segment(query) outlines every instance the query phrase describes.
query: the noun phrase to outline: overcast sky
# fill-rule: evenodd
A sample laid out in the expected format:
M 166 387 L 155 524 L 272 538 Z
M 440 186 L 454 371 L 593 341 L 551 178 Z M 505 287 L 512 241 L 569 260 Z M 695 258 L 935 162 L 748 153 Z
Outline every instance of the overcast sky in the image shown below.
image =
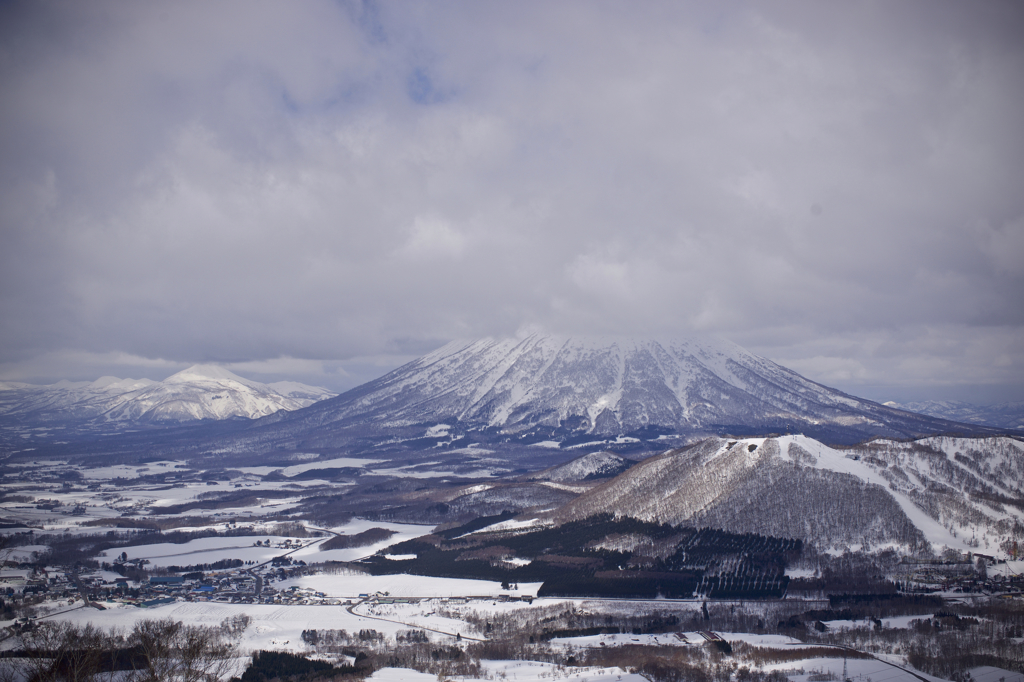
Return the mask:
M 455 338 L 543 331 L 666 336 L 719 335 L 829 385 L 873 399 L 1024 400 L 1024 4 L 1017 2 L 512 2 L 131 2 L 27 0 L 0 5 L 0 378 L 38 383 L 112 375 L 160 379 L 195 362 L 217 362 L 259 380 L 293 379 L 347 389 Z

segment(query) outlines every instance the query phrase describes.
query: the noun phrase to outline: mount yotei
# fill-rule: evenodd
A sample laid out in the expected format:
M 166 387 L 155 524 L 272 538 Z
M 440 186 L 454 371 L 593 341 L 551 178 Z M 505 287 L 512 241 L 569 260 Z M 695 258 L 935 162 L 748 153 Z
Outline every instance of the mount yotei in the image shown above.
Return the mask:
M 727 434 L 804 433 L 831 443 L 854 443 L 878 436 L 908 438 L 944 433 L 991 435 L 994 430 L 915 414 L 854 397 L 809 380 L 788 369 L 723 340 L 663 340 L 624 338 L 594 339 L 533 335 L 520 339 L 455 341 L 378 379 L 294 413 L 274 415 L 249 427 L 235 446 L 240 449 L 357 447 L 384 442 L 410 448 L 459 448 L 478 442 L 509 447 L 544 444 L 554 447 L 616 445 L 621 449 L 633 443 Z

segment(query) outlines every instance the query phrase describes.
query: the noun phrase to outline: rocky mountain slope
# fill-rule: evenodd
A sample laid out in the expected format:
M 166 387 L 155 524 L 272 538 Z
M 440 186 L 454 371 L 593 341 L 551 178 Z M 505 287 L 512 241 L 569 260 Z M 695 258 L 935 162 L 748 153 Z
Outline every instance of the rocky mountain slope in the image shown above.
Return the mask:
M 643 461 L 616 478 L 580 496 L 553 515 L 561 522 L 604 512 L 646 520 L 802 539 L 825 551 L 893 548 L 912 552 L 928 547 L 994 553 L 1009 540 L 1024 540 L 1024 442 L 1010 438 L 973 439 L 938 437 L 912 442 L 880 440 L 852 448 L 837 450 L 803 435 L 751 439 L 709 439 L 689 448 L 673 450 Z
M 282 410 L 295 410 L 336 394 L 326 390 L 292 382 L 265 384 L 243 378 L 221 367 L 210 365 L 195 365 L 160 382 L 104 377 L 93 382 L 61 382 L 47 386 L 8 383 L 0 387 L 0 414 L 7 422 L 28 425 L 48 425 L 71 423 L 87 423 L 97 426 L 127 426 L 143 424 L 178 423 L 209 419 L 219 420 L 238 417 L 254 419 Z

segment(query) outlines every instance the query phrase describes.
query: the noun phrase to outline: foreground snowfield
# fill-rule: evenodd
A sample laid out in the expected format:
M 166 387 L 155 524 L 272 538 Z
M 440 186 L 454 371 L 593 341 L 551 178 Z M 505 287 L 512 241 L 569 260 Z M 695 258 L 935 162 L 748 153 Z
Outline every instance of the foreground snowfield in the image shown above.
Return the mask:
M 384 637 L 384 648 L 394 646 L 397 636 L 414 628 L 423 631 L 432 642 L 454 645 L 458 636 L 464 644 L 486 637 L 466 620 L 483 615 L 486 620 L 521 610 L 552 608 L 586 613 L 608 608 L 604 602 L 580 599 L 538 599 L 531 604 L 491 598 L 450 598 L 441 595 L 498 594 L 501 588 L 494 582 L 401 576 L 322 575 L 293 579 L 292 585 L 303 592 L 334 586 L 339 593 L 390 588 L 392 596 L 432 594 L 436 596 L 396 603 L 368 600 L 350 604 L 235 604 L 215 602 L 178 602 L 147 608 L 106 602 L 104 611 L 80 606 L 50 617 L 110 629 L 130 630 L 139 620 L 169 619 L 195 625 L 214 627 L 237 616 L 248 616 L 248 622 L 238 641 L 237 675 L 246 667 L 250 654 L 259 650 L 288 651 L 299 654 L 313 654 L 315 650 L 301 639 L 304 630 L 345 630 L 352 635 L 364 630 L 374 630 Z M 644 682 L 647 678 L 620 668 L 578 667 L 531 661 L 484 661 L 481 677 L 452 677 L 467 682 L 508 678 L 530 682 L 563 678 L 575 682 Z M 810 682 L 823 674 L 842 675 L 844 662 L 839 647 L 834 657 L 820 657 L 820 645 L 776 634 L 716 632 L 735 647 L 740 644 L 792 652 L 815 647 L 811 658 L 761 666 L 762 671 L 778 670 L 795 682 Z M 549 644 L 569 655 L 587 649 L 640 646 L 708 649 L 704 634 L 692 631 L 642 635 L 615 634 L 553 639 Z M 939 678 L 908 671 L 901 656 L 878 656 L 886 660 L 848 659 L 848 677 L 861 682 L 914 682 L 922 679 L 940 682 Z M 424 682 L 438 677 L 400 668 L 384 668 L 368 678 L 374 682 Z M 673 602 L 671 610 L 683 617 L 687 611 L 699 612 L 700 604 Z M 638 614 L 668 602 L 645 602 L 628 607 Z M 886 627 L 907 627 L 912 618 L 887 619 Z M 535 591 L 537 584 L 522 584 L 520 592 Z M 989 670 L 990 682 L 999 682 Z
M 433 639 L 449 641 L 457 635 L 475 639 L 480 635 L 465 621 L 439 616 L 436 612 L 444 608 L 452 608 L 445 597 L 449 594 L 482 594 L 498 594 L 500 586 L 496 583 L 415 576 L 383 576 L 391 581 L 383 583 L 355 582 L 338 590 L 344 592 L 361 587 L 375 591 L 382 587 L 390 587 L 423 596 L 433 590 L 436 598 L 419 600 L 418 603 L 387 605 L 364 603 L 355 605 L 297 604 L 235 604 L 219 602 L 177 602 L 145 608 L 116 603 L 104 603 L 104 611 L 80 606 L 51 617 L 83 625 L 89 623 L 107 629 L 114 628 L 131 629 L 138 621 L 168 618 L 193 625 L 214 626 L 235 616 L 248 615 L 251 620 L 239 643 L 241 651 L 247 654 L 260 649 L 304 652 L 309 650 L 300 638 L 303 630 L 345 630 L 351 633 L 373 628 L 393 641 L 397 633 L 414 628 L 427 629 Z M 522 602 L 503 602 L 494 600 L 468 602 L 463 608 L 498 612 L 530 607 Z M 351 576 L 324 576 L 339 578 L 339 586 Z M 564 600 L 540 600 L 546 604 L 558 604 Z

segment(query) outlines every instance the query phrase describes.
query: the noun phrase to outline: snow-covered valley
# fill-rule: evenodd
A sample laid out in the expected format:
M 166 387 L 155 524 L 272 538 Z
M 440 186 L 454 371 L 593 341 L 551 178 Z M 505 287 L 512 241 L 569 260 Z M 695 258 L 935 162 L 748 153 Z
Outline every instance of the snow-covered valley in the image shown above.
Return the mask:
M 8 629 L 0 648 L 31 647 L 36 633 L 98 636 L 96 646 L 121 647 L 103 633 L 120 626 L 135 643 L 152 631 L 200 635 L 221 654 L 220 677 L 281 665 L 385 681 L 429 675 L 446 679 L 620 679 L 824 682 L 844 673 L 888 679 L 957 679 L 1020 667 L 1019 594 L 1024 588 L 1018 543 L 1024 540 L 1024 441 L 967 426 L 958 436 L 932 434 L 960 427 L 843 395 L 729 344 L 618 339 L 594 341 L 535 336 L 517 340 L 454 343 L 341 397 L 288 383 L 275 389 L 210 367 L 195 367 L 159 383 L 111 380 L 41 389 L 9 385 L 0 394 L 5 441 L 0 467 L 0 626 Z M 964 666 L 968 649 L 1004 666 Z M 114 425 L 107 434 L 67 427 L 73 423 Z

